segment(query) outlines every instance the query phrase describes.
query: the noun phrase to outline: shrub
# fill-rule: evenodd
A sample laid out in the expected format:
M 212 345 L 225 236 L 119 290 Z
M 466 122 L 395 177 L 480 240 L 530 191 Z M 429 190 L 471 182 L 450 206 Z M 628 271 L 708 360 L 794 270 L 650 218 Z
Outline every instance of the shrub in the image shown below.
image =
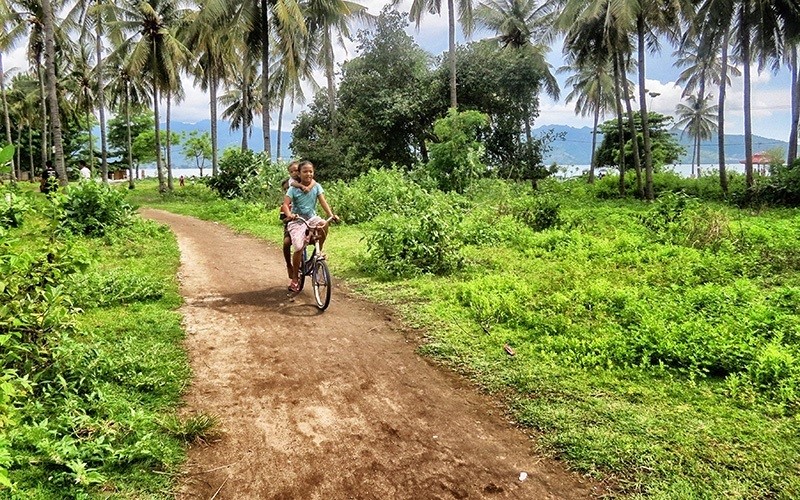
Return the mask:
M 82 182 L 70 186 L 65 195 L 55 199 L 56 204 L 60 204 L 60 213 L 59 220 L 62 229 L 72 233 L 90 236 L 100 236 L 106 233 L 111 228 L 122 226 L 128 223 L 133 213 L 133 209 L 126 200 L 123 192 L 98 182 Z
M 27 199 L 19 194 L 13 187 L 0 191 L 0 227 L 7 228 L 15 228 L 20 226 L 24 216 L 31 208 Z
M 444 196 L 440 198 L 432 197 L 430 206 L 416 215 L 405 216 L 387 213 L 373 220 L 376 228 L 370 236 L 367 245 L 367 257 L 364 262 L 365 267 L 379 274 L 387 274 L 391 276 L 402 276 L 423 273 L 448 274 L 461 264 L 460 244 L 457 227 L 460 219 L 459 211 L 448 197 Z
M 337 214 L 346 222 L 352 223 L 367 222 L 384 213 L 391 213 L 411 216 L 425 209 L 430 198 L 423 189 L 413 182 L 402 172 L 396 169 L 373 169 L 348 183 L 336 182 L 326 187 L 326 197 Z
M 520 197 L 509 201 L 507 206 L 500 206 L 500 214 L 510 213 L 519 221 L 535 231 L 541 231 L 556 226 L 561 222 L 560 215 L 560 204 L 555 197 L 547 194 L 528 197 Z
M 233 148 L 225 150 L 220 160 L 218 174 L 212 177 L 204 178 L 209 186 L 221 197 L 229 199 L 242 197 L 244 187 L 252 178 L 257 176 L 262 162 L 267 160 L 261 157 L 250 150 L 243 151 Z

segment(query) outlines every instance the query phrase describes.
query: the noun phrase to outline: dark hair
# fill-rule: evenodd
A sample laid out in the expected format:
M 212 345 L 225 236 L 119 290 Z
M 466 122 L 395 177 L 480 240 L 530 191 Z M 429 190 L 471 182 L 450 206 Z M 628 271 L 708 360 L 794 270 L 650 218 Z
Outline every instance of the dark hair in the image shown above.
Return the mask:
M 300 162 L 299 167 L 299 171 L 302 171 L 305 166 L 311 166 L 312 170 L 314 167 L 314 166 L 312 162 L 307 160 L 303 160 L 305 161 Z

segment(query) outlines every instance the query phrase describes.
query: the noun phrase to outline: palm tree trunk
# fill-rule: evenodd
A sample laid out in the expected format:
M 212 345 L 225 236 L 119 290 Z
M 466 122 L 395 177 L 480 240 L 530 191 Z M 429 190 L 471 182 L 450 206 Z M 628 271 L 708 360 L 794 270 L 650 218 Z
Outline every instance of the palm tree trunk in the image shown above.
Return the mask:
M 262 110 L 262 127 L 264 146 L 264 151 L 269 159 L 271 156 L 270 129 L 269 96 L 269 21 L 268 0 L 260 0 L 261 5 L 262 25 L 261 36 L 262 40 L 262 94 L 261 98 Z
M 615 100 L 617 115 L 617 127 L 619 144 L 618 145 L 619 150 L 618 159 L 620 176 L 619 183 L 619 191 L 621 196 L 625 196 L 625 162 L 623 118 L 621 87 L 621 77 L 619 67 L 619 54 L 614 54 L 614 70 L 615 92 Z
M 2 54 L 0 51 L 0 93 L 2 96 L 2 101 L 6 134 L 6 139 L 9 144 L 12 144 L 10 116 L 6 93 L 5 82 L 5 77 L 2 59 Z M 12 161 L 12 172 L 14 172 L 14 163 L 19 165 L 19 161 L 15 162 Z M 18 178 L 16 173 L 14 179 Z
M 45 46 L 45 55 L 47 83 L 47 93 L 50 110 L 51 125 L 53 136 L 53 144 L 55 148 L 55 167 L 59 177 L 60 184 L 65 187 L 68 183 L 64 162 L 60 114 L 56 84 L 55 61 L 55 42 L 54 38 L 55 26 L 55 18 L 50 0 L 42 0 L 42 8 L 44 16 Z
M 91 171 L 94 172 L 95 170 L 94 161 L 93 140 L 93 136 L 90 116 L 89 103 L 88 88 L 84 93 L 85 102 L 86 108 L 85 112 L 85 116 L 87 127 L 88 138 L 88 142 L 89 166 Z
M 798 80 L 800 76 L 800 68 L 798 68 L 798 50 L 797 46 L 792 46 L 790 58 L 791 82 L 791 106 L 792 116 L 790 129 L 788 155 L 787 156 L 787 165 L 791 166 L 797 157 L 798 145 L 798 128 L 800 125 L 800 84 Z
M 217 115 L 217 80 L 215 74 L 211 76 L 211 80 L 209 83 L 210 105 L 211 129 L 212 155 L 212 176 L 216 176 L 218 167 L 218 138 Z
M 154 108 L 155 130 L 155 143 L 156 165 L 159 184 L 159 192 L 164 193 L 167 189 L 161 156 L 160 120 L 159 109 L 159 93 L 157 75 L 158 48 L 157 44 L 153 41 L 153 53 L 154 55 L 152 64 L 153 66 L 153 96 Z
M 334 54 L 331 37 L 331 28 L 327 25 L 325 37 L 325 45 L 324 49 L 326 54 L 325 59 L 325 69 L 328 88 L 328 109 L 332 136 L 336 138 L 337 132 L 336 106 L 335 102 L 336 92 L 334 74 Z M 280 155 L 280 150 L 277 154 Z
M 171 92 L 167 91 L 166 94 L 166 160 L 167 182 L 168 191 L 174 190 L 171 160 Z
M 719 166 L 720 186 L 724 194 L 728 194 L 728 186 L 726 169 L 724 115 L 724 109 L 727 85 L 728 59 L 728 48 L 729 36 L 727 32 L 723 36 L 721 51 L 721 78 L 719 87 L 718 108 L 718 156 Z
M 748 189 L 752 189 L 754 185 L 752 154 L 752 133 L 751 110 L 751 84 L 750 71 L 751 53 L 749 28 L 749 24 L 747 15 L 741 16 L 742 24 L 739 32 L 743 34 L 741 41 L 743 65 L 743 98 L 745 154 L 745 168 L 746 184 Z M 749 0 L 744 0 L 742 7 L 744 13 L 749 13 Z
M 598 105 L 595 110 L 593 122 L 592 137 L 592 148 L 591 155 L 589 176 L 588 183 L 593 185 L 595 178 L 596 156 L 596 147 L 597 129 L 599 121 L 600 110 L 600 106 Z
M 455 9 L 453 0 L 448 0 L 448 12 L 449 50 L 450 86 L 450 107 L 457 110 L 457 91 L 456 68 L 456 57 L 455 34 Z
M 132 136 L 131 127 L 130 104 L 129 82 L 125 81 L 125 96 L 124 100 L 126 124 L 127 155 L 129 178 L 129 189 L 135 189 L 132 151 Z M 138 176 L 138 168 L 137 170 L 137 178 Z
M 636 130 L 633 110 L 631 101 L 632 101 L 625 71 L 623 67 L 619 67 L 619 72 L 621 78 L 625 103 L 628 116 L 629 129 L 631 136 L 631 143 L 633 159 L 633 163 L 636 175 L 636 179 L 637 193 L 640 198 L 644 198 L 645 194 L 642 182 L 642 174 L 638 140 L 638 134 Z M 618 59 L 621 65 L 621 58 Z
M 246 67 L 243 72 L 245 72 L 242 93 L 242 106 L 244 111 L 244 115 L 242 118 L 242 132 L 241 151 L 243 152 L 249 149 L 248 139 L 249 133 L 249 124 L 247 118 L 249 112 L 250 104 L 249 100 L 250 94 L 250 76 Z
M 105 115 L 104 82 L 102 48 L 102 38 L 101 11 L 98 10 L 96 25 L 96 59 L 98 107 L 99 113 L 99 121 L 101 144 L 101 171 L 104 183 L 108 183 L 107 143 Z
M 640 13 L 637 19 L 638 45 L 639 95 L 643 137 L 645 168 L 645 198 L 648 200 L 654 200 L 653 185 L 653 166 L 648 112 L 646 103 L 645 84 L 645 34 L 644 13 Z
M 29 181 L 32 182 L 34 181 L 35 173 L 35 168 L 33 156 L 33 142 L 32 138 L 33 130 L 29 123 L 28 128 L 28 148 L 29 170 Z
M 44 68 L 39 58 L 37 61 L 37 75 L 39 80 L 40 88 L 41 101 L 40 105 L 41 109 L 41 118 L 42 122 L 41 137 L 41 164 L 43 168 L 48 158 L 48 127 L 47 92 L 45 86 L 45 81 Z
M 282 120 L 285 100 L 285 96 L 282 95 L 279 107 L 278 122 L 277 121 L 276 152 L 276 156 L 278 160 L 282 160 L 282 150 L 281 152 L 282 144 L 281 145 Z

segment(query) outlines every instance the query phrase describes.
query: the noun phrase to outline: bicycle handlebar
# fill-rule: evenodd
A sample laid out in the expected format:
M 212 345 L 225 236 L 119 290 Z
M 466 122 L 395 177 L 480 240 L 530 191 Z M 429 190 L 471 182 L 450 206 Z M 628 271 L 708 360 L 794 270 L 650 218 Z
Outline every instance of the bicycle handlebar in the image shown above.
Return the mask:
M 295 219 L 292 220 L 299 220 L 305 224 L 308 228 L 314 228 L 319 226 L 312 226 L 310 225 L 308 220 L 298 214 L 292 214 L 295 215 Z M 339 220 L 337 219 L 339 218 L 334 215 L 326 219 L 324 219 L 326 224 L 327 224 L 333 220 Z

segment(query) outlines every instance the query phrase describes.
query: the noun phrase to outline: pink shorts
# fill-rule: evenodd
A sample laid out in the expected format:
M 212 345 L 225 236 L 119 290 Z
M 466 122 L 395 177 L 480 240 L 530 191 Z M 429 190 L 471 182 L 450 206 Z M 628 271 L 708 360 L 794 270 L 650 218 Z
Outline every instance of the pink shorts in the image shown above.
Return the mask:
M 305 242 L 305 237 L 307 228 L 306 224 L 299 220 L 288 222 L 287 229 L 295 252 L 303 249 Z M 314 216 L 307 222 L 312 227 L 325 224 L 325 220 L 318 216 Z

